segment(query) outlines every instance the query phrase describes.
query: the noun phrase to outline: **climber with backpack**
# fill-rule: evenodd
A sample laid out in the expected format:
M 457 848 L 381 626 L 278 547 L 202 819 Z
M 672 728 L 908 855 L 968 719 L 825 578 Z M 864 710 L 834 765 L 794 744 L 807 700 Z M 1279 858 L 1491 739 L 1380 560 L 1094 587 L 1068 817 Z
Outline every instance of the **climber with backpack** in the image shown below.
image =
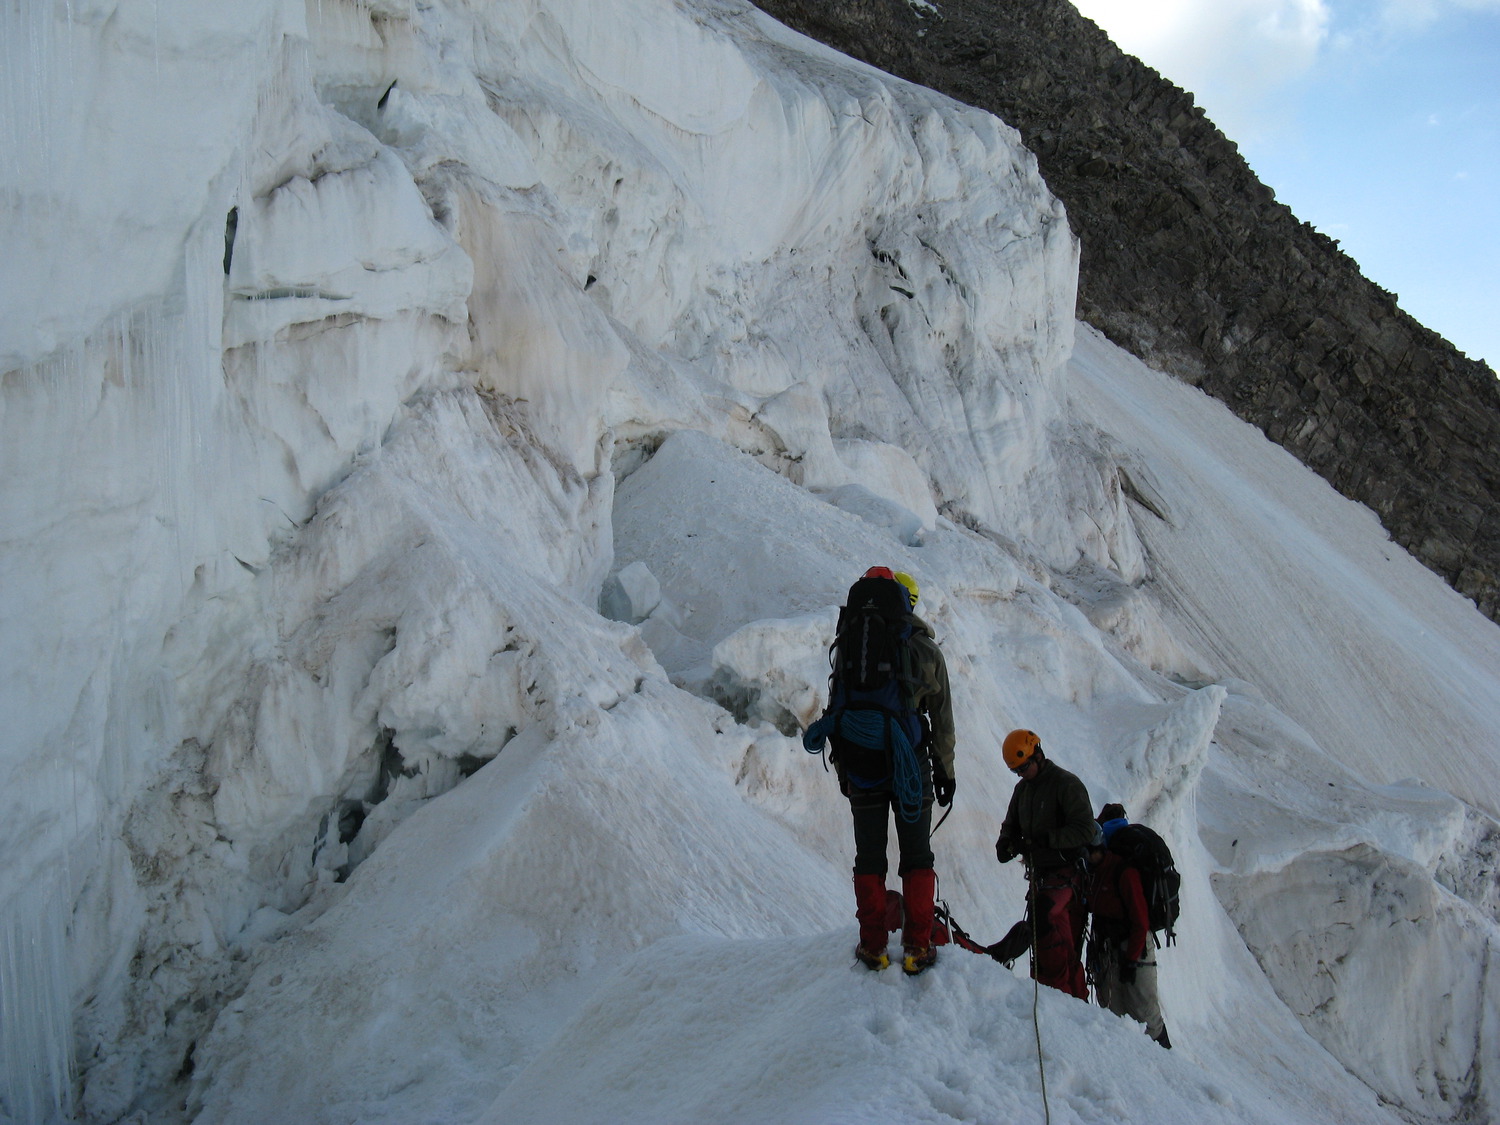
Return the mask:
M 803 737 L 809 753 L 821 753 L 827 745 L 841 792 L 850 801 L 855 845 L 853 876 L 859 936 L 854 956 L 871 971 L 887 968 L 888 913 L 900 899 L 904 972 L 915 976 L 936 962 L 934 917 L 936 877 L 930 841 L 932 804 L 951 805 L 955 788 L 954 761 L 955 734 L 947 668 L 932 627 L 914 614 L 919 589 L 912 576 L 873 566 L 850 587 L 830 652 L 829 706 Z M 891 812 L 895 813 L 902 892 L 886 891 L 887 847 Z
M 1081 999 L 1088 999 L 1087 980 L 1081 957 L 1086 929 L 1084 856 L 1086 848 L 1102 838 L 1086 787 L 1077 776 L 1061 768 L 1044 754 L 1039 737 L 1030 730 L 1013 730 L 1005 737 L 1001 749 L 1006 764 L 1020 779 L 1015 787 L 996 842 L 996 857 L 1003 865 L 1020 856 L 1025 863 L 1028 886 L 1028 908 L 1034 951 L 1031 974 L 1037 980 Z
M 1177 874 L 1169 850 L 1158 834 L 1143 825 L 1130 825 L 1121 804 L 1109 803 L 1101 811 L 1098 818 L 1104 841 L 1089 852 L 1088 906 L 1093 918 L 1088 947 L 1088 965 L 1099 1004 L 1116 1014 L 1129 1016 L 1146 1025 L 1146 1034 L 1164 1048 L 1171 1048 L 1158 993 L 1155 930 L 1165 928 L 1170 936 L 1177 916 Z

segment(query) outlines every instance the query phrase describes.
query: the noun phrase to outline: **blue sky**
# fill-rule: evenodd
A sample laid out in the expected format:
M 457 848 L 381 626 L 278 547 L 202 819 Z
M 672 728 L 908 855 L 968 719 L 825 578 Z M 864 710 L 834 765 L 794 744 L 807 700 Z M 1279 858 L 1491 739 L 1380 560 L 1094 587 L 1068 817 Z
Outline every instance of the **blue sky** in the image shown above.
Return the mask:
M 1370 279 L 1398 295 L 1402 308 L 1467 353 L 1500 371 L 1500 0 L 1074 0 L 1075 6 L 1105 29 L 1117 43 L 1190 92 L 1293 212 L 1339 242 Z

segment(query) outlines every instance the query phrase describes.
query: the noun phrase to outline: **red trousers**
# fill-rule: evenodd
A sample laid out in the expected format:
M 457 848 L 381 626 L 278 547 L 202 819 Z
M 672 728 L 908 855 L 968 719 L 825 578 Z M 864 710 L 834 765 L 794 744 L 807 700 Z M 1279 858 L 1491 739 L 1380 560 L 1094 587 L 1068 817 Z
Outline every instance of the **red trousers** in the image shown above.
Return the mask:
M 1084 1000 L 1089 998 L 1085 971 L 1081 958 L 1086 925 L 1086 917 L 1080 888 L 1074 872 L 1066 870 L 1039 876 L 1032 892 L 1034 899 L 1032 912 L 1035 938 L 1033 974 L 1038 981 Z

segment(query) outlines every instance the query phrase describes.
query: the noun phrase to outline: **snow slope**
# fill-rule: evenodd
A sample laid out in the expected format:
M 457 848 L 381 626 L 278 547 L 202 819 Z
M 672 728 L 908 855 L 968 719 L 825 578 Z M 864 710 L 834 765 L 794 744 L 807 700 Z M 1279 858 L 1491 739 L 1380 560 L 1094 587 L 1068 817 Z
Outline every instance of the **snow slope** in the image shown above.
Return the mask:
M 1376 522 L 1197 392 L 1142 367 L 1072 321 L 1078 247 L 1015 133 L 993 118 L 888 78 L 790 34 L 738 0 L 216 2 L 76 0 L 0 7 L 4 86 L 0 293 L 0 662 L 0 844 L 0 1119 L 21 1122 L 840 1120 L 1278 1121 L 1485 1120 L 1495 1099 L 1500 632 L 1384 538 Z M 1060 762 L 1170 838 L 1186 879 L 1182 944 L 1162 954 L 1171 1055 L 1123 1022 L 956 950 L 919 981 L 852 971 L 847 809 L 795 735 L 821 709 L 832 620 L 848 582 L 876 561 L 915 573 L 955 681 L 959 798 L 935 841 L 943 894 L 968 930 L 996 937 L 1019 913 L 1023 888 L 990 847 L 1011 786 L 998 745 L 1012 725 L 1037 729 Z

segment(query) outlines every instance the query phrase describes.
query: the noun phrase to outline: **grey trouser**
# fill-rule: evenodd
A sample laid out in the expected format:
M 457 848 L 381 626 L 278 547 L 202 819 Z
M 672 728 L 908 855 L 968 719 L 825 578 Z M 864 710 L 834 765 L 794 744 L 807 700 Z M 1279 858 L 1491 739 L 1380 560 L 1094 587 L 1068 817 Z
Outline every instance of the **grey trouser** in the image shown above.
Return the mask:
M 1093 952 L 1096 991 L 1099 1004 L 1117 1015 L 1128 1016 L 1145 1024 L 1147 1033 L 1153 1040 L 1159 1038 L 1166 1026 L 1159 999 L 1155 950 L 1148 946 L 1146 958 L 1137 964 L 1134 981 L 1127 983 L 1119 980 L 1120 956 L 1118 947 L 1113 942 L 1097 942 Z

